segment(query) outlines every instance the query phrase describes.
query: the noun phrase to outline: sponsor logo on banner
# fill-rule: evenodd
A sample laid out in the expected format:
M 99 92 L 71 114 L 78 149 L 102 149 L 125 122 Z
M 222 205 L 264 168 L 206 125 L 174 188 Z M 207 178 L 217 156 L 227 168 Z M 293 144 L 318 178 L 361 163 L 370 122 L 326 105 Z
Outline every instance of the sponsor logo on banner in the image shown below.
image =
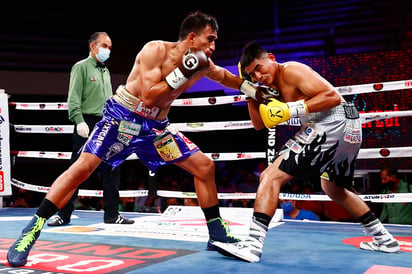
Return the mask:
M 390 150 L 386 148 L 382 148 L 379 152 L 383 157 L 388 157 L 390 154 Z
M 182 99 L 183 105 L 192 105 L 193 103 L 192 104 L 192 99 L 190 98 L 186 99 Z
M 241 102 L 242 101 L 242 97 L 238 95 L 237 95 L 233 97 L 235 103 L 236 102 Z
M 11 189 L 10 170 L 10 155 L 9 132 L 9 128 L 8 105 L 8 95 L 2 92 L 0 95 L 0 146 L 0 195 L 11 195 L 12 193 Z
M 62 132 L 63 130 L 63 128 L 61 127 L 45 127 L 45 131 L 48 132 Z
M 238 153 L 237 155 L 237 159 L 247 159 L 252 158 L 251 154 L 242 153 Z
M 58 109 L 68 109 L 68 105 L 66 104 L 58 103 L 57 106 Z
M 203 127 L 204 125 L 204 123 L 200 122 L 192 122 L 194 123 L 189 123 L 185 124 L 188 126 L 186 127 L 196 128 Z
M 4 177 L 4 173 L 1 169 L 0 172 L 0 192 L 4 192 L 5 188 Z
M 30 127 L 16 126 L 15 128 L 17 132 L 27 132 L 32 131 L 32 128 Z
M 247 121 L 243 122 L 230 122 L 224 125 L 224 128 L 236 127 L 240 127 L 251 126 L 252 124 L 252 122 L 250 121 Z
M 8 266 L 0 265 L 0 273 L 68 273 L 124 273 L 158 263 L 197 252 L 197 251 L 177 249 L 169 249 L 133 246 L 125 246 L 106 244 L 73 242 L 63 241 L 37 241 L 28 258 L 28 262 L 21 271 L 17 271 L 18 269 L 13 268 L 14 272 L 4 272 Z M 7 261 L 6 256 L 9 246 L 15 241 L 11 239 L 0 238 L 0 263 L 6 264 Z M 29 270 L 42 270 L 40 271 L 31 271 Z
M 267 156 L 268 164 L 270 164 L 275 160 L 276 150 L 276 127 L 272 127 L 274 128 L 268 129 L 267 152 Z
M 382 90 L 383 88 L 383 84 L 382 83 L 378 83 L 373 85 L 374 90 Z
M 208 102 L 210 103 L 208 104 L 214 105 L 215 104 L 217 99 L 214 97 L 209 97 Z

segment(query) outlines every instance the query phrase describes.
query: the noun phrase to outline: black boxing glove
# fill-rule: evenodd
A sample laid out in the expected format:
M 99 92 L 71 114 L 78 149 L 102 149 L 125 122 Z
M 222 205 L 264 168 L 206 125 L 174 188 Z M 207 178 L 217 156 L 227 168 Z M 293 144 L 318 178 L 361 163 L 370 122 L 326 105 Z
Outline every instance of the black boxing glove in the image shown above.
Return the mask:
M 193 76 L 200 71 L 209 68 L 209 62 L 208 58 L 205 53 L 201 50 L 193 47 L 191 47 L 184 53 L 182 57 L 182 61 L 171 73 L 166 76 L 165 80 L 169 86 L 173 89 L 177 89 Z
M 243 81 L 240 86 L 239 90 L 248 96 L 256 100 L 259 104 L 269 101 L 270 98 L 276 98 L 280 96 L 279 92 L 276 90 L 272 88 L 265 86 L 260 86 L 253 83 L 247 80 L 243 80 Z

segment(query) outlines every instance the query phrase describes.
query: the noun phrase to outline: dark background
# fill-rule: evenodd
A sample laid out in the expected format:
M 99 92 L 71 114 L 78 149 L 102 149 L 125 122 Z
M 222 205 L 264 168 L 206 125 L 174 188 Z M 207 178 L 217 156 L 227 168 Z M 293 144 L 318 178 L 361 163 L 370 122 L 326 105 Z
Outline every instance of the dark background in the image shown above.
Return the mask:
M 279 59 L 303 57 L 328 56 L 339 54 L 409 49 L 412 42 L 412 12 L 409 1 L 405 0 L 384 1 L 380 0 L 307 0 L 242 2 L 236 1 L 211 1 L 115 1 L 102 4 L 98 2 L 86 2 L 82 5 L 71 6 L 67 3 L 45 5 L 41 3 L 20 5 L 14 8 L 3 6 L 0 10 L 0 70 L 28 70 L 69 72 L 72 64 L 87 55 L 88 49 L 87 39 L 94 31 L 107 31 L 113 40 L 113 51 L 110 60 L 111 73 L 127 74 L 130 70 L 137 53 L 146 42 L 155 39 L 177 41 L 179 24 L 190 11 L 201 10 L 216 17 L 220 27 L 217 49 L 213 57 L 216 64 L 224 66 L 236 64 L 242 48 L 248 41 L 256 40 L 269 50 L 274 51 Z

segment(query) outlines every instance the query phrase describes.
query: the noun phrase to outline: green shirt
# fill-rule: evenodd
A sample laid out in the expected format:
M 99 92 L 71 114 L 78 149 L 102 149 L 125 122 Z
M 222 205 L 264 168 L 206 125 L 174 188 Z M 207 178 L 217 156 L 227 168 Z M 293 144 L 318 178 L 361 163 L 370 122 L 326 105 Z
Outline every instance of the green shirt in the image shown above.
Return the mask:
M 393 224 L 412 224 L 412 203 L 402 203 L 384 203 L 380 218 L 382 222 Z M 401 180 L 398 186 L 397 193 L 409 193 L 409 187 L 407 182 Z M 382 192 L 388 194 L 393 193 L 389 189 Z
M 89 54 L 88 58 L 82 60 L 78 62 L 72 67 L 70 75 L 70 80 L 68 96 L 68 115 L 70 120 L 77 124 L 84 121 L 83 114 L 89 114 L 98 116 L 102 116 L 102 111 L 106 101 L 113 93 L 111 84 L 110 71 L 106 68 L 97 67 L 97 60 Z

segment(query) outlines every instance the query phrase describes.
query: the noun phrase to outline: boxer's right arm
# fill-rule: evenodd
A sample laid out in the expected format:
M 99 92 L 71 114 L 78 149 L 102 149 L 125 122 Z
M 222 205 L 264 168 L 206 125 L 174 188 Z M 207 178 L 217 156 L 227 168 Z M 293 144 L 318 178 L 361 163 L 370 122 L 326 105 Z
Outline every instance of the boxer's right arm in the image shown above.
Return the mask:
M 200 71 L 209 68 L 209 61 L 206 55 L 202 50 L 193 47 L 190 48 L 183 54 L 181 62 L 171 73 L 167 75 L 165 79 L 169 86 L 173 89 L 177 89 L 193 76 Z
M 130 74 L 128 82 L 137 81 L 134 85 L 138 86 L 140 91 L 139 98 L 143 100 L 146 107 L 153 107 L 157 105 L 169 95 L 171 89 L 162 77 L 162 72 L 161 67 L 167 52 L 162 42 L 157 41 L 151 41 L 146 44 L 136 57 L 135 66 L 138 66 L 138 76 Z
M 185 65 L 188 66 L 194 65 L 194 70 L 184 69 L 183 63 L 179 63 L 178 67 L 173 70 L 164 80 L 162 76 L 162 65 L 166 57 L 167 51 L 163 43 L 158 41 L 154 41 L 147 43 L 138 55 L 136 62 L 139 67 L 138 85 L 141 91 L 140 99 L 142 99 L 147 107 L 159 106 L 175 99 L 181 91 L 177 90 L 175 93 L 174 90 L 181 86 L 184 83 L 177 80 L 178 70 L 179 69 L 183 76 L 188 79 L 201 70 L 206 69 L 209 64 L 209 61 L 203 51 L 198 54 L 203 54 L 206 59 L 202 58 L 196 59 L 200 62 L 196 64 L 191 63 L 193 60 L 191 59 L 193 52 L 189 51 L 190 55 L 182 56 L 182 61 L 186 60 L 189 64 Z M 177 83 L 172 83 L 175 79 Z

